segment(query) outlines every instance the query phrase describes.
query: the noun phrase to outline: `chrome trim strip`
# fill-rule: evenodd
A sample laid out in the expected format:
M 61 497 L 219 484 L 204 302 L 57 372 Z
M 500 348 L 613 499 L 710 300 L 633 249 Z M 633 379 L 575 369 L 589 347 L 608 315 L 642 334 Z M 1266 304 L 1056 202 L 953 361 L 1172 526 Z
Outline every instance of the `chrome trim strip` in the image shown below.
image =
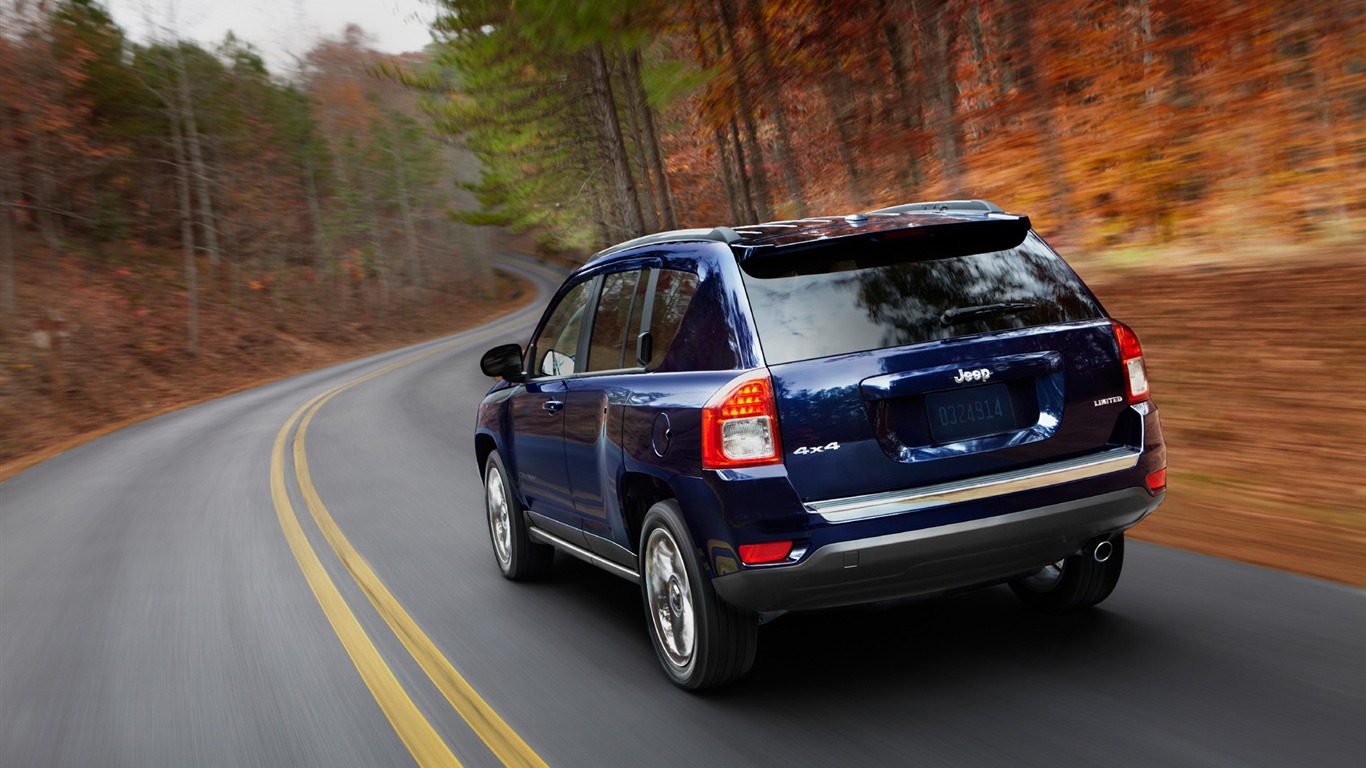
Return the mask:
M 531 537 L 556 547 L 571 555 L 597 566 L 634 583 L 639 583 L 639 575 L 631 570 L 536 527 L 529 527 L 528 532 Z
M 1105 474 L 1130 469 L 1137 465 L 1142 452 L 1126 446 L 1059 462 L 981 477 L 909 489 L 805 503 L 806 509 L 832 523 L 842 523 L 922 510 L 946 505 L 987 498 L 1095 477 Z
M 600 536 L 596 534 L 585 531 L 584 534 L 586 539 L 592 539 L 589 543 L 590 547 L 600 544 L 606 545 L 612 549 L 618 551 L 628 562 L 624 562 L 620 559 L 614 559 L 608 555 L 599 555 L 607 558 L 618 565 L 634 572 L 633 565 L 639 562 L 636 555 L 625 547 L 615 542 Z

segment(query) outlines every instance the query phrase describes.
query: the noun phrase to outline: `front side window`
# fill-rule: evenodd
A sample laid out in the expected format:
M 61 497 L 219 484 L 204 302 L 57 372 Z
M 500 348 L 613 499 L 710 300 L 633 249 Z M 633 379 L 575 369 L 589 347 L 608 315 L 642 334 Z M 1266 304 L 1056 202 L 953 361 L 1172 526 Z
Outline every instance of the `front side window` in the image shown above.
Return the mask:
M 531 368 L 532 375 L 538 377 L 571 375 L 576 372 L 576 361 L 583 317 L 591 294 L 592 280 L 587 280 L 573 287 L 556 306 L 533 344 L 535 359 Z

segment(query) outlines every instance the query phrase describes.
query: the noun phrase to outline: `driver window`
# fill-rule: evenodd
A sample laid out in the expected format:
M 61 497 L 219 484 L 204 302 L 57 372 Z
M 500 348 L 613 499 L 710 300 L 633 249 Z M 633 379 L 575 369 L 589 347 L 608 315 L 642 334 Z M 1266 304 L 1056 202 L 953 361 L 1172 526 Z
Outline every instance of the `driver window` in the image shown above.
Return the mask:
M 552 312 L 535 344 L 536 360 L 532 370 L 536 376 L 562 376 L 574 373 L 582 320 L 594 280 L 587 280 L 575 286 L 566 294 Z

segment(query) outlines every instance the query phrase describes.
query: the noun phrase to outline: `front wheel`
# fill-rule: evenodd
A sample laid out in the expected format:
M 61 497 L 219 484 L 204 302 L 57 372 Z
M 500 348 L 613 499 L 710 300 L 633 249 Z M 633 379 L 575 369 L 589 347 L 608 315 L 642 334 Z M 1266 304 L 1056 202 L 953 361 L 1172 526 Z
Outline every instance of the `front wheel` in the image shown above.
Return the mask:
M 1049 565 L 1030 575 L 1010 583 L 1011 590 L 1028 606 L 1043 613 L 1058 614 L 1076 611 L 1098 604 L 1109 596 L 1119 580 L 1124 558 L 1124 538 L 1121 533 L 1110 538 L 1111 554 L 1104 562 L 1097 561 L 1089 552 L 1074 554 L 1056 563 Z
M 491 541 L 496 560 L 504 576 L 511 580 L 524 580 L 544 576 L 549 570 L 554 554 L 553 547 L 531 540 L 527 523 L 520 504 L 508 481 L 505 468 L 497 451 L 490 454 L 486 463 L 485 476 L 486 509 Z
M 741 677 L 751 669 L 756 654 L 758 624 L 757 615 L 736 609 L 717 596 L 709 580 L 703 574 L 678 506 L 673 500 L 666 500 L 653 505 L 644 518 L 639 552 L 642 594 L 650 638 L 661 663 L 672 682 L 683 688 L 693 690 L 716 686 Z

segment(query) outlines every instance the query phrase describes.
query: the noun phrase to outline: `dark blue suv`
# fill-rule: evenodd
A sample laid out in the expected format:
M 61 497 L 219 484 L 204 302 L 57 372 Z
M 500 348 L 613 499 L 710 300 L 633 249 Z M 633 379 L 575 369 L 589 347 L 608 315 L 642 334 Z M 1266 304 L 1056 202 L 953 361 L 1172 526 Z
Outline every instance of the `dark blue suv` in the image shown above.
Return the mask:
M 653 645 L 670 679 L 687 689 L 716 685 L 743 675 L 753 664 L 759 623 L 777 614 L 1007 583 L 1028 605 L 1050 613 L 1092 606 L 1109 596 L 1122 570 L 1124 532 L 1151 512 L 1164 498 L 1166 454 L 1138 339 L 1130 328 L 1111 319 L 1078 277 L 1022 217 L 977 200 L 910 204 L 863 214 L 651 235 L 604 250 L 570 276 L 554 297 L 525 350 L 513 343 L 488 351 L 480 367 L 500 379 L 480 405 L 475 438 L 494 553 L 508 579 L 545 575 L 556 548 L 640 584 Z

